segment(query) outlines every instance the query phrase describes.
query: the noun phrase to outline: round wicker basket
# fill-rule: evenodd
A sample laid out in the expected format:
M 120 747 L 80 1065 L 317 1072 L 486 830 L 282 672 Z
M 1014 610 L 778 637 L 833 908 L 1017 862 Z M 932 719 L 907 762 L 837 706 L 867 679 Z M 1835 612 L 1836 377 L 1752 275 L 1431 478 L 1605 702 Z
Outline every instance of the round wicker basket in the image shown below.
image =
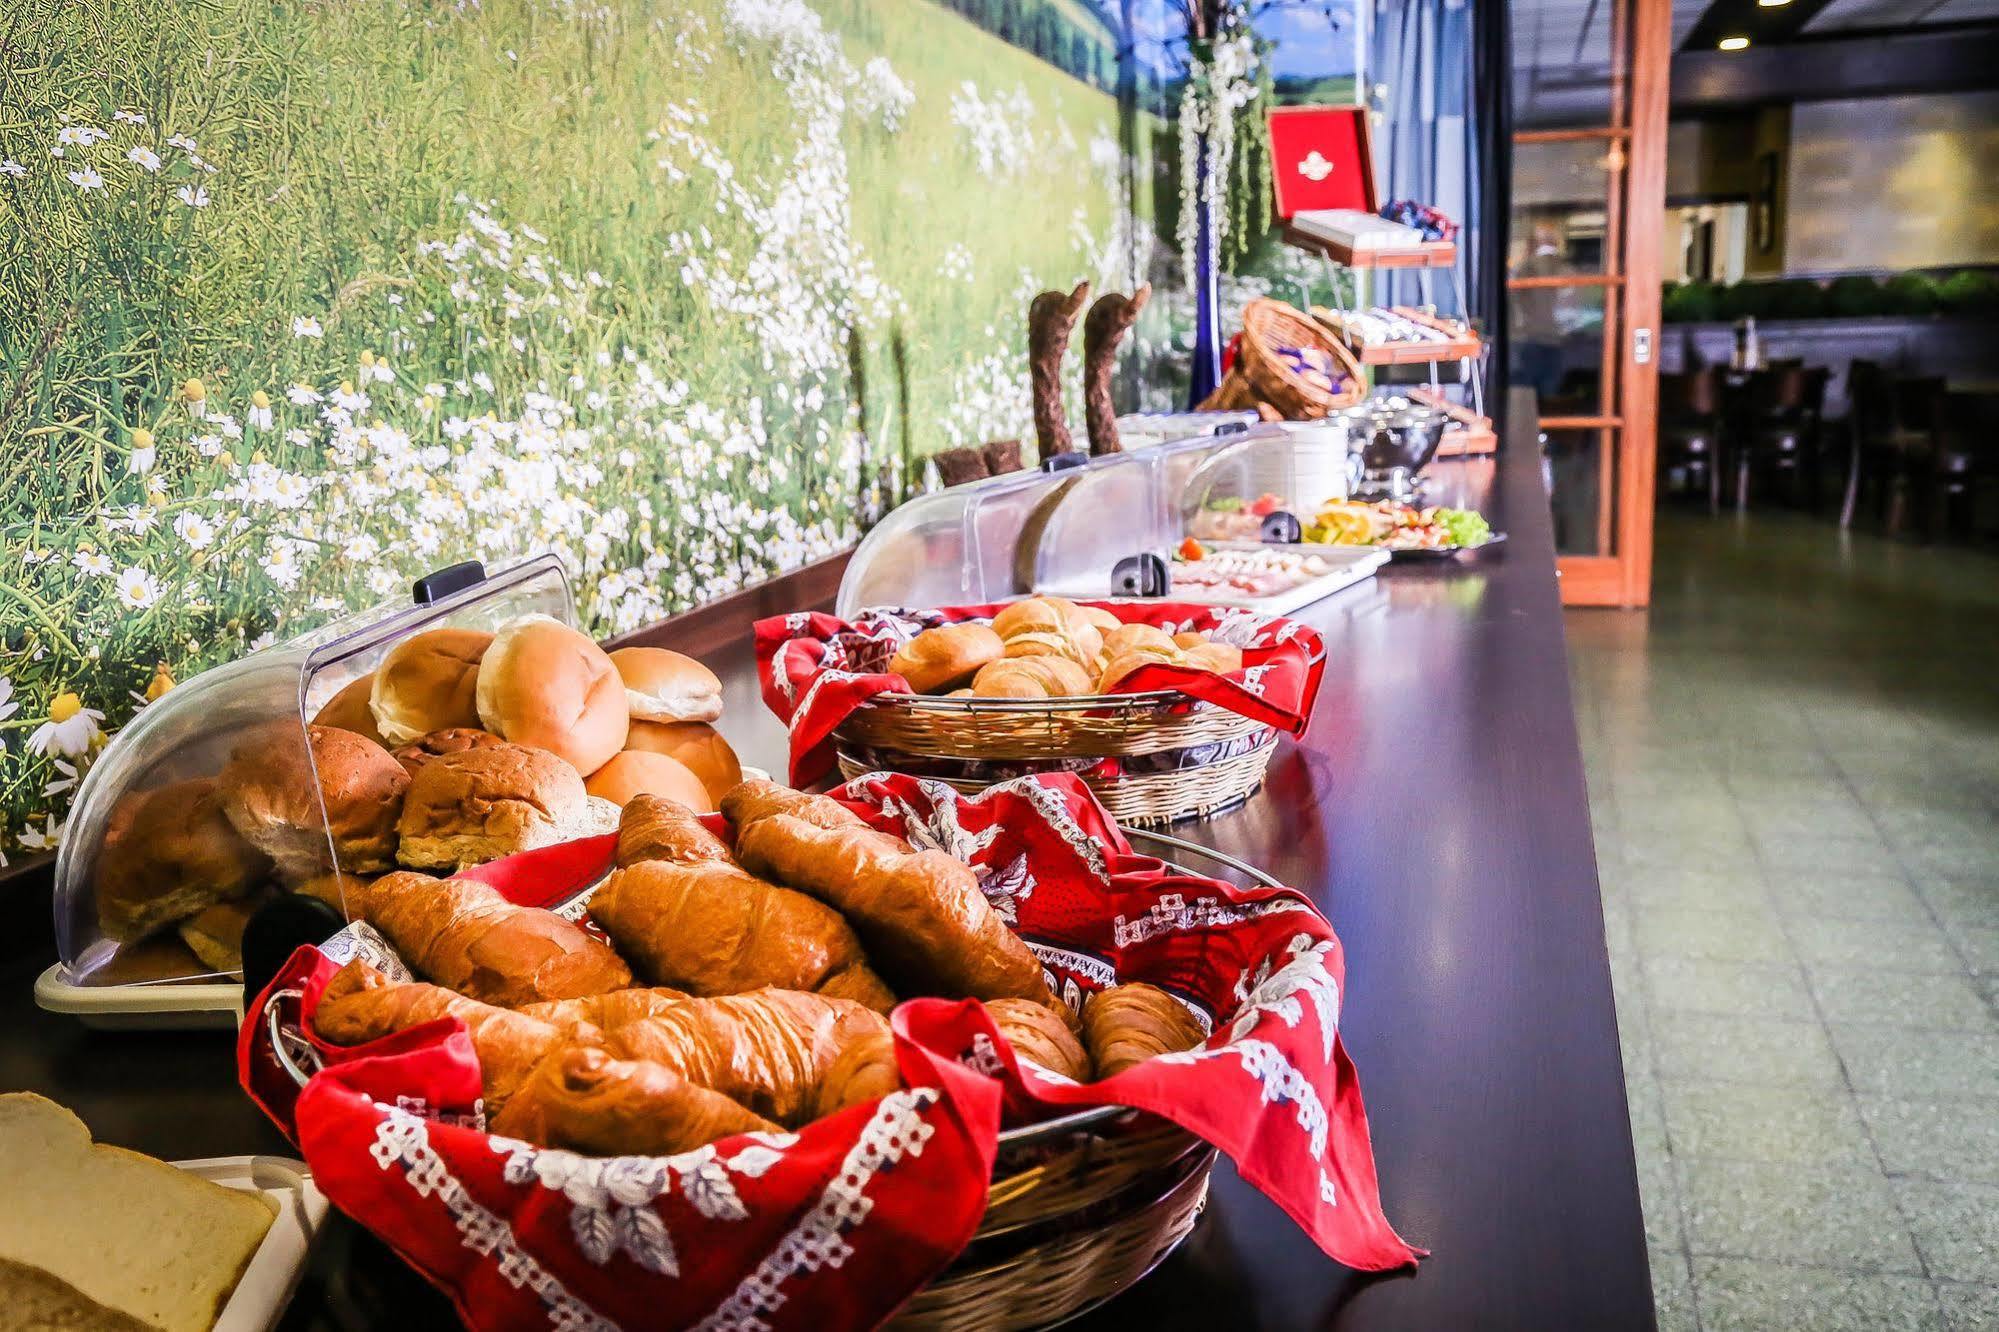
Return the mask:
M 1367 394 L 1367 382 L 1360 363 L 1342 342 L 1293 306 L 1267 298 L 1257 298 L 1244 307 L 1242 337 L 1237 356 L 1222 384 L 1200 405 L 1199 410 L 1231 410 L 1269 404 L 1285 420 L 1321 419 L 1333 411 L 1357 405 Z M 1292 369 L 1278 353 L 1281 348 L 1312 349 L 1327 353 L 1344 375 L 1344 386 L 1335 393 L 1310 383 Z

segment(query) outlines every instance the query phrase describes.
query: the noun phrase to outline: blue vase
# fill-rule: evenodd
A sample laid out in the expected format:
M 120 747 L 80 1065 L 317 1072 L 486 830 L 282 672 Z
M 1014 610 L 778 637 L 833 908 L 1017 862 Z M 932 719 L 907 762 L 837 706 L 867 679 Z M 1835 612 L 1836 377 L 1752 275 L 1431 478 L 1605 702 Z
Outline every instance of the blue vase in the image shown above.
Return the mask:
M 1195 271 L 1191 274 L 1196 302 L 1195 336 L 1190 375 L 1188 404 L 1190 411 L 1211 394 L 1220 383 L 1222 342 L 1216 237 L 1212 207 L 1203 202 L 1209 170 L 1208 136 L 1197 137 L 1194 197 L 1186 203 L 1198 210 L 1195 252 Z

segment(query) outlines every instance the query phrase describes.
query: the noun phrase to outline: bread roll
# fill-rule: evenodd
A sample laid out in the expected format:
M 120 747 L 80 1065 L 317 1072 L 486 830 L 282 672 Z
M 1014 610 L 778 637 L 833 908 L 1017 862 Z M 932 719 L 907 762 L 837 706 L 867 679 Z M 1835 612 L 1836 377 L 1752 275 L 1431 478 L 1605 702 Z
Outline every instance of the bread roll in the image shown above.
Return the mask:
M 736 831 L 738 838 L 753 823 L 781 814 L 788 814 L 816 827 L 832 829 L 869 827 L 859 815 L 830 797 L 801 792 L 764 779 L 749 779 L 724 794 L 720 811 Z M 906 852 L 909 845 L 899 839 L 889 839 Z
M 481 659 L 495 636 L 485 631 L 442 627 L 418 633 L 392 647 L 374 673 L 371 707 L 382 736 L 392 745 L 404 745 L 430 732 L 458 728 L 475 728 L 480 724 L 475 694 Z
M 1078 605 L 1076 609 L 1077 615 L 1097 629 L 1101 635 L 1107 635 L 1122 626 L 1123 622 L 1114 614 L 1108 610 L 1099 607 Z
M 242 838 L 224 814 L 216 782 L 202 777 L 125 798 L 133 804 L 126 828 L 107 844 L 98 866 L 95 898 L 100 927 L 110 939 L 133 942 L 220 901 L 245 895 L 270 872 L 271 861 Z
M 1030 699 L 1082 695 L 1092 691 L 1093 679 L 1089 672 L 1069 658 L 1058 656 L 1031 656 L 1019 658 L 1007 658 L 990 663 L 974 678 L 972 692 L 975 696 Z
M 780 1128 L 719 1092 L 693 1084 L 662 1064 L 643 1060 L 620 1060 L 598 1048 L 578 1044 L 546 1056 L 490 1126 L 494 1133 L 540 1145 L 597 1156 L 659 1156 L 691 1151 L 722 1138 L 749 1132 L 776 1132 Z
M 1139 623 L 1121 625 L 1103 636 L 1103 649 L 1107 657 L 1114 657 L 1122 653 L 1135 650 L 1151 651 L 1169 657 L 1177 656 L 1180 649 L 1171 636 L 1155 626 Z
M 1002 998 L 986 1001 L 985 1008 L 1018 1057 L 1031 1061 L 1043 1069 L 1078 1082 L 1090 1081 L 1090 1061 L 1082 1045 L 1065 1020 L 1066 1008 L 1060 1013 L 1042 1004 L 1019 998 Z
M 741 767 L 734 750 L 713 726 L 703 722 L 664 723 L 640 720 L 631 723 L 626 750 L 644 750 L 663 754 L 683 764 L 699 778 L 706 789 L 711 803 L 703 808 L 716 808 L 723 794 L 742 780 Z
M 456 727 L 427 733 L 393 750 L 392 755 L 412 776 L 431 759 L 443 755 L 508 743 L 489 732 L 471 727 Z
M 211 968 L 197 957 L 177 933 L 169 932 L 118 945 L 107 959 L 79 979 L 82 985 L 107 986 L 186 979 L 211 974 Z
M 509 744 L 438 756 L 413 777 L 398 826 L 398 858 L 405 865 L 450 871 L 570 839 L 587 820 L 587 792 L 575 769 L 549 752 L 522 745 Z
M 352 732 L 314 725 L 306 727 L 303 742 L 296 724 L 282 720 L 253 730 L 237 747 L 217 780 L 222 809 L 242 836 L 272 858 L 280 875 L 292 882 L 328 871 L 327 838 L 329 829 L 340 869 L 364 874 L 394 867 L 397 823 L 410 777 L 382 747 Z
M 697 659 L 667 649 L 651 647 L 626 647 L 608 654 L 624 685 L 632 719 L 654 722 L 711 722 L 722 714 L 721 680 Z
M 0 1254 L 54 1275 L 90 1300 L 164 1332 L 209 1332 L 273 1221 L 272 1209 L 256 1194 L 225 1187 L 142 1154 L 93 1142 L 87 1125 L 63 1107 L 30 1092 L 0 1096 Z M 12 1299 L 0 1299 L 0 1326 L 25 1327 L 23 1306 Z
M 691 807 L 658 795 L 638 794 L 625 804 L 620 815 L 615 863 L 622 868 L 647 860 L 661 860 L 684 865 L 708 862 L 734 863 L 729 846 L 702 824 Z
M 1024 633 L 1063 633 L 1066 628 L 1065 617 L 1050 600 L 1038 597 L 1030 597 L 1007 604 L 992 618 L 991 627 L 1003 640 Z
M 370 701 L 375 675 L 371 672 L 352 681 L 337 692 L 312 719 L 313 724 L 349 731 L 386 747 L 386 743 L 376 724 Z
M 1185 651 L 1209 642 L 1207 636 L 1198 632 L 1189 631 L 1172 635 L 1173 644 Z
M 1187 649 L 1183 658 L 1184 664 L 1221 674 L 1225 674 L 1242 669 L 1243 663 L 1242 650 L 1232 645 L 1213 642 L 1204 642 Z
M 1084 1042 L 1099 1080 L 1159 1055 L 1190 1050 L 1206 1037 L 1192 1013 L 1164 990 L 1141 981 L 1114 986 L 1086 998 L 1082 1013 Z
M 206 967 L 219 972 L 241 971 L 242 966 L 241 946 L 245 928 L 250 917 L 268 896 L 260 896 L 216 904 L 179 923 L 176 932 Z
M 1002 656 L 1005 644 L 990 626 L 977 623 L 940 625 L 918 634 L 896 652 L 889 665 L 889 671 L 902 676 L 916 693 L 935 693 L 954 688 L 968 681 L 983 665 Z
M 569 762 L 580 775 L 592 773 L 625 747 L 630 714 L 623 681 L 607 655 L 587 636 L 548 616 L 529 614 L 501 628 L 480 663 L 476 689 L 478 719 L 484 728 L 510 741 L 541 748 Z
M 616 755 L 585 781 L 586 790 L 621 807 L 635 796 L 643 794 L 663 796 L 701 812 L 709 812 L 713 807 L 704 785 L 686 766 L 664 755 L 642 750 L 627 750 Z
M 1095 686 L 1095 693 L 1109 693 L 1129 675 L 1143 666 L 1158 663 L 1175 663 L 1183 658 L 1178 649 L 1163 652 L 1147 647 L 1140 647 L 1109 654 Z

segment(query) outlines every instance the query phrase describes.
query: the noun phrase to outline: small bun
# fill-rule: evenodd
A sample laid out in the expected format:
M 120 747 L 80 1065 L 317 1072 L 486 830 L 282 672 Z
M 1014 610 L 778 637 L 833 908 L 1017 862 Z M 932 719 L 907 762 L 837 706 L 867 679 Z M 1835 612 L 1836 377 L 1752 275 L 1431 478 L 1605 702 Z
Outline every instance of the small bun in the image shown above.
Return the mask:
M 443 755 L 508 743 L 488 731 L 467 727 L 458 727 L 428 733 L 394 750 L 392 755 L 412 776 L 431 759 Z
M 1096 683 L 1095 693 L 1109 693 L 1128 676 L 1143 666 L 1160 663 L 1173 664 L 1181 661 L 1181 653 L 1169 646 L 1169 650 L 1164 652 L 1146 648 L 1130 649 L 1109 655 Z
M 126 798 L 131 806 L 124 829 L 106 847 L 98 866 L 95 900 L 101 928 L 108 937 L 121 941 L 137 940 L 220 901 L 245 895 L 269 873 L 271 862 L 238 833 L 223 812 L 215 779 L 202 778 L 178 783 Z
M 569 762 L 579 774 L 590 774 L 625 746 L 630 715 L 624 683 L 607 654 L 587 636 L 548 616 L 531 615 L 512 621 L 498 632 L 480 664 L 476 688 L 478 717 L 486 729 L 509 741 L 546 750 Z
M 1065 632 L 1047 632 L 1032 631 L 1016 634 L 1006 640 L 1004 655 L 1008 658 L 1024 658 L 1040 656 L 1061 657 L 1082 666 L 1094 662 L 1100 649 L 1095 645 L 1080 642 Z M 1096 637 L 1094 630 L 1089 630 L 1092 638 Z
M 621 807 L 633 797 L 642 794 L 664 796 L 699 812 L 710 812 L 716 807 L 701 780 L 685 765 L 663 754 L 642 750 L 627 750 L 615 756 L 586 780 L 585 787 L 589 794 L 603 798 Z
M 303 744 L 296 724 L 281 720 L 255 729 L 238 745 L 218 778 L 221 807 L 243 838 L 272 858 L 281 876 L 293 881 L 327 871 L 327 838 L 329 831 L 340 868 L 364 874 L 390 868 L 394 864 L 395 826 L 410 778 L 384 748 L 348 731 L 314 725 L 306 726 Z
M 343 730 L 360 735 L 377 744 L 387 745 L 377 726 L 371 705 L 371 697 L 375 676 L 370 672 L 350 682 L 339 690 L 319 711 L 312 720 L 313 724 Z
M 711 670 L 696 659 L 668 649 L 649 647 L 624 647 L 608 654 L 624 685 L 632 719 L 659 722 L 710 722 L 722 715 L 721 681 Z
M 1184 664 L 1220 674 L 1227 674 L 1241 669 L 1244 662 L 1241 649 L 1232 645 L 1212 642 L 1203 642 L 1188 649 L 1184 655 Z
M 398 859 L 405 865 L 451 871 L 570 839 L 585 822 L 587 797 L 581 778 L 572 766 L 552 753 L 524 745 L 504 744 L 439 756 L 426 763 L 411 780 L 398 828 Z
M 1008 604 L 993 617 L 992 629 L 1004 639 L 1010 639 L 1019 634 L 1028 633 L 1062 633 L 1067 625 L 1061 612 L 1048 598 L 1030 597 Z
M 374 674 L 371 707 L 382 737 L 391 745 L 404 745 L 432 731 L 478 726 L 475 692 L 481 659 L 495 636 L 483 631 L 443 627 L 416 634 L 392 647 Z
M 179 936 L 206 966 L 217 972 L 232 972 L 242 970 L 241 944 L 246 926 L 251 915 L 267 897 L 255 897 L 218 903 L 179 923 L 177 930 Z
M 1175 645 L 1183 649 L 1190 649 L 1204 644 L 1209 641 L 1205 635 L 1198 632 L 1189 631 L 1173 635 L 1172 640 Z
M 662 754 L 683 764 L 700 780 L 711 802 L 706 808 L 715 808 L 723 794 L 742 780 L 741 766 L 733 749 L 713 726 L 700 722 L 663 723 L 635 720 L 631 724 L 626 750 L 644 750 Z
M 1002 656 L 1005 644 L 991 626 L 979 623 L 941 625 L 924 631 L 902 646 L 888 665 L 891 672 L 903 676 L 917 693 L 937 693 L 965 684 L 983 665 Z
M 1123 622 L 1113 613 L 1100 607 L 1078 605 L 1076 609 L 1077 616 L 1097 628 L 1100 634 L 1105 635 L 1123 626 Z
M 1080 665 L 1067 657 L 1043 655 L 1007 658 L 988 664 L 974 679 L 972 693 L 977 696 L 1011 698 L 1043 698 L 1081 695 L 1091 692 L 1093 677 Z

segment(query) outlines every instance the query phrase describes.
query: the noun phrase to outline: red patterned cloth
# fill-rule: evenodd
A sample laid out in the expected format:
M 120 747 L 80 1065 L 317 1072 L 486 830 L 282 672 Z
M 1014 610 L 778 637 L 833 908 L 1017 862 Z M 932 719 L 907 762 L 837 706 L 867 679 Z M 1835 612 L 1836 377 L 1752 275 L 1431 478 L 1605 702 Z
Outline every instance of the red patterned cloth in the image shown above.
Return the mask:
M 911 693 L 906 681 L 886 669 L 897 648 L 921 630 L 941 624 L 990 619 L 1005 603 L 925 611 L 870 610 L 851 623 L 823 613 L 800 612 L 758 621 L 754 630 L 760 684 L 766 704 L 790 729 L 790 781 L 804 787 L 820 780 L 835 768 L 834 733 L 852 711 L 880 693 Z M 1126 676 L 1111 692 L 1121 694 L 1171 689 L 1297 735 L 1309 719 L 1324 667 L 1324 645 L 1318 632 L 1299 622 L 1243 609 L 1150 600 L 1079 603 L 1100 607 L 1127 623 L 1148 623 L 1171 633 L 1200 632 L 1243 649 L 1244 668 L 1226 675 L 1162 663 L 1146 665 Z
M 243 1085 L 297 1143 L 325 1194 L 451 1295 L 466 1323 L 477 1329 L 650 1327 L 857 1329 L 876 1326 L 949 1263 L 977 1229 L 994 1160 L 1002 1106 L 1121 1104 L 1158 1113 L 1221 1148 L 1334 1259 L 1368 1271 L 1407 1265 L 1418 1257 L 1382 1215 L 1359 1082 L 1338 1036 L 1344 958 L 1329 924 L 1290 889 L 1249 890 L 1181 873 L 1133 851 L 1079 781 L 1064 777 L 1025 778 L 968 798 L 939 783 L 876 774 L 836 793 L 875 825 L 973 864 L 989 899 L 1037 953 L 1058 993 L 1070 1002 L 1116 981 L 1146 980 L 1169 991 L 1213 1034 L 1198 1050 L 1153 1060 L 1095 1085 L 1076 1085 L 1019 1060 L 976 1001 L 907 1000 L 891 1019 L 906 1090 L 789 1133 L 740 1135 L 673 1158 L 590 1158 L 491 1136 L 480 1128 L 478 1068 L 463 1024 L 449 1019 L 353 1049 L 320 1047 L 328 1066 L 299 1091 L 274 1061 L 261 1011 L 277 990 L 302 989 L 307 1020 L 338 964 L 318 949 L 301 949 L 249 1016 L 238 1042 Z M 521 902 L 559 904 L 609 866 L 614 839 L 599 838 L 498 861 L 479 875 Z

